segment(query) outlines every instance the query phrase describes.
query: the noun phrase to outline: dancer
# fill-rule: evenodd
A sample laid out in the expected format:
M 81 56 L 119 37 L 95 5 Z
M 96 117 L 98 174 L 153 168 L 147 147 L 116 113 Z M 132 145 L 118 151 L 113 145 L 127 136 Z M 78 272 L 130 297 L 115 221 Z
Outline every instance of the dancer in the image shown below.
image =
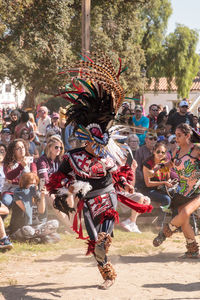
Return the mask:
M 87 232 L 89 236 L 87 254 L 93 253 L 98 264 L 98 268 L 104 280 L 103 284 L 99 286 L 102 289 L 107 289 L 114 284 L 116 273 L 110 261 L 108 261 L 107 253 L 112 241 L 111 237 L 115 221 L 119 218 L 116 211 L 117 203 L 117 198 L 113 183 L 112 174 L 116 169 L 116 161 L 121 165 L 121 159 L 125 158 L 122 149 L 114 142 L 114 138 L 120 137 L 115 134 L 119 126 L 112 128 L 112 121 L 121 104 L 124 99 L 124 92 L 118 81 L 120 72 L 116 73 L 109 58 L 105 55 L 99 57 L 95 55 L 94 60 L 84 61 L 76 65 L 70 69 L 73 73 L 77 73 L 76 82 L 73 80 L 73 86 L 76 90 L 64 92 L 63 95 L 73 104 L 67 111 L 67 124 L 71 123 L 74 127 L 75 137 L 86 142 L 84 147 L 71 150 L 65 154 L 64 159 L 58 171 L 51 176 L 47 189 L 51 192 L 57 194 L 54 204 L 58 209 L 68 213 L 67 203 L 64 200 L 70 192 L 79 198 L 79 202 L 77 208 L 77 212 L 74 219 L 73 228 L 79 235 L 84 240 L 81 223 L 78 231 L 78 224 L 77 213 L 81 217 L 81 212 L 83 209 L 84 220 Z M 125 178 L 121 184 L 128 190 L 132 188 Z M 65 196 L 58 196 L 58 188 L 62 189 Z M 82 80 L 87 78 L 88 81 Z
M 165 225 L 163 229 L 154 240 L 153 244 L 155 247 L 160 246 L 165 239 L 168 237 L 170 237 L 180 226 L 186 239 L 186 245 L 187 251 L 183 257 L 190 258 L 199 258 L 199 248 L 197 243 L 195 239 L 195 235 L 191 225 L 190 224 L 190 217 L 193 212 L 200 206 L 200 182 L 199 177 L 200 167 L 200 148 L 198 144 L 194 144 L 191 140 L 192 136 L 192 131 L 191 127 L 187 124 L 182 123 L 176 127 L 176 140 L 179 147 L 178 151 L 175 150 L 171 164 L 177 174 L 178 174 L 180 182 L 180 186 L 176 194 L 172 199 L 171 204 L 171 208 L 174 209 L 178 208 L 178 214 L 172 219 L 170 223 Z

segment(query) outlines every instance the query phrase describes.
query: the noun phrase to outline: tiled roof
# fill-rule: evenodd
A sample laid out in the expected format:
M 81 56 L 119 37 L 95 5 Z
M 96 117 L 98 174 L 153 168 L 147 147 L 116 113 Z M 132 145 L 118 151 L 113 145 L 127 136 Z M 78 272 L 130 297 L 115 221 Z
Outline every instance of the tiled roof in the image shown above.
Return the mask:
M 158 83 L 156 83 L 156 79 L 154 78 L 152 78 L 152 81 L 151 84 L 144 90 L 149 91 L 167 91 L 169 90 L 167 80 L 165 77 L 161 77 L 163 78 L 160 78 Z M 192 85 L 190 91 L 200 91 L 200 77 L 196 77 L 194 80 Z M 175 83 L 175 79 L 173 79 L 171 83 L 170 91 L 177 91 L 177 87 Z

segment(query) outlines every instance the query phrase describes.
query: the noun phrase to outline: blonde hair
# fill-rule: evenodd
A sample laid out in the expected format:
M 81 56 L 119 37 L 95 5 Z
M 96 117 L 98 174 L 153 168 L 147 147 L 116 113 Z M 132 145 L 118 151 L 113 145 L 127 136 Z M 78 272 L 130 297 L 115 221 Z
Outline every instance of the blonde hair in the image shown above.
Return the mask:
M 60 137 L 58 136 L 54 136 L 56 135 L 49 137 L 47 141 L 47 144 L 44 150 L 45 155 L 49 158 L 50 156 L 50 150 L 51 146 L 58 142 L 60 143 L 62 148 L 58 157 L 59 159 L 60 160 L 61 160 L 64 153 L 64 145 Z

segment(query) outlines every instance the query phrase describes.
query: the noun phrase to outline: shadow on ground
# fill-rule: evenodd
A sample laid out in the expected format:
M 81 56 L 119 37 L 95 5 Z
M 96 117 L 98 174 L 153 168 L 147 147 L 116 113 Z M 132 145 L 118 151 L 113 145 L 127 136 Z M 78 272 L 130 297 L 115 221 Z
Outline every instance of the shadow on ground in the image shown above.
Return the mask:
M 16 285 L 10 286 L 0 287 L 0 294 L 2 294 L 6 300 L 33 300 L 46 299 L 50 299 L 48 298 L 43 298 L 44 296 L 49 295 L 55 299 L 61 299 L 62 295 L 61 292 L 64 291 L 70 290 L 85 289 L 97 288 L 99 286 L 95 285 L 84 285 L 80 286 L 64 287 L 54 288 L 52 283 L 39 283 L 41 284 L 27 285 Z M 37 297 L 37 293 L 42 294 L 42 298 L 38 295 Z M 34 293 L 34 296 L 29 295 L 27 294 Z
M 145 288 L 165 288 L 169 290 L 183 292 L 189 292 L 200 291 L 200 282 L 196 282 L 187 284 L 174 283 L 170 283 L 164 284 L 166 283 L 152 284 L 146 284 L 142 286 Z M 200 299 L 200 298 L 191 298 L 194 299 Z M 176 299 L 178 299 L 177 297 Z M 191 299 L 190 297 L 189 299 Z
M 159 263 L 176 262 L 176 261 L 184 263 L 184 262 L 191 263 L 191 264 L 195 263 L 194 260 L 190 259 L 184 259 L 180 258 L 180 253 L 157 253 L 159 254 L 142 256 L 134 255 L 135 254 L 127 256 L 118 255 L 110 255 L 109 258 L 114 264 L 119 263 L 124 264 L 131 263 L 135 264 L 142 263 Z M 39 259 L 34 261 L 40 263 L 45 263 L 53 261 L 62 262 L 80 263 L 82 262 L 87 264 L 89 263 L 93 264 L 95 259 L 91 256 L 86 256 L 78 254 L 64 254 L 54 259 Z

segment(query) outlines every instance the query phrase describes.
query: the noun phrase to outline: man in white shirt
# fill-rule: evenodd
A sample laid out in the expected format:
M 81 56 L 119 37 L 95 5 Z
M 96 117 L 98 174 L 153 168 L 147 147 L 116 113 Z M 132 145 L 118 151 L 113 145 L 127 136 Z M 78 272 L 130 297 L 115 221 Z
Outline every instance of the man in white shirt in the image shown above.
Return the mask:
M 44 143 L 46 139 L 46 128 L 50 123 L 51 125 L 51 119 L 48 115 L 48 108 L 45 106 L 41 106 L 39 109 L 38 114 L 39 118 L 38 123 L 38 130 L 37 135 L 39 138 L 40 142 L 40 146 L 38 150 L 39 152 L 40 155 L 44 149 Z
M 48 110 L 46 106 L 41 106 L 38 112 L 39 113 L 38 128 L 38 136 L 41 137 L 45 137 L 46 133 L 46 128 L 50 123 L 51 125 L 51 119 L 48 115 Z

